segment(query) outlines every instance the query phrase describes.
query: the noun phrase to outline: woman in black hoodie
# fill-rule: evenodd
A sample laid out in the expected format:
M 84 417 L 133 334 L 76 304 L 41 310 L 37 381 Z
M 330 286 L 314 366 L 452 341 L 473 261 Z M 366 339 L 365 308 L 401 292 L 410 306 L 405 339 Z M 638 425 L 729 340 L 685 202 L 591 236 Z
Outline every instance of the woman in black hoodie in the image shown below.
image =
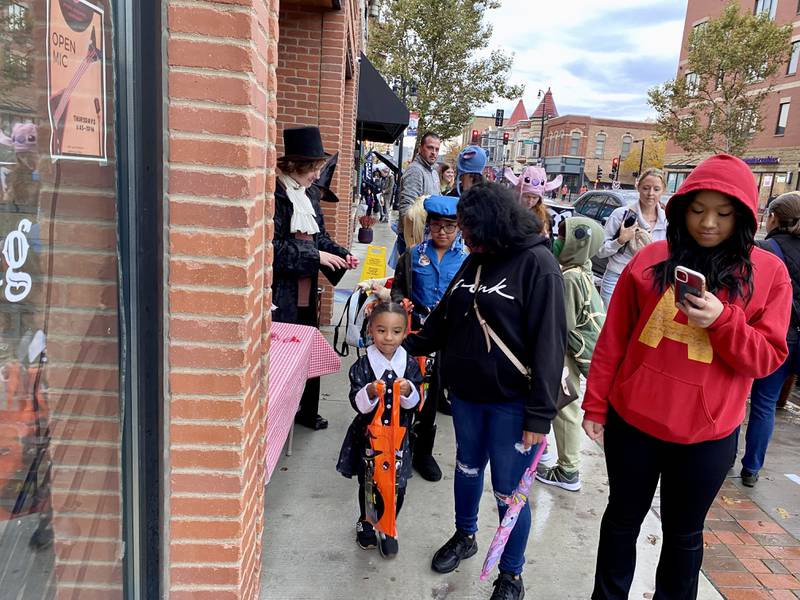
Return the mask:
M 541 225 L 533 214 L 522 208 L 512 192 L 496 184 L 482 184 L 468 190 L 459 202 L 457 215 L 470 255 L 420 332 L 407 338 L 405 346 L 412 355 L 421 356 L 440 350 L 443 377 L 451 395 L 457 450 L 454 488 L 455 494 L 456 534 L 433 556 L 432 569 L 443 574 L 455 570 L 461 560 L 477 553 L 475 534 L 485 466 L 491 460 L 492 483 L 502 521 L 509 498 L 556 414 L 556 397 L 562 374 L 566 335 L 563 282 L 559 267 L 540 232 Z M 531 517 L 526 503 L 500 560 L 493 600 L 521 598 L 523 594 L 521 574 Z
M 777 371 L 767 377 L 755 380 L 750 397 L 750 412 L 747 427 L 745 453 L 742 460 L 741 478 L 745 486 L 754 487 L 759 477 L 759 471 L 764 463 L 768 445 L 774 428 L 776 406 L 784 383 L 789 376 L 800 371 L 800 193 L 790 192 L 779 196 L 768 205 L 766 227 L 768 233 L 765 240 L 759 246 L 775 254 L 786 264 L 792 283 L 792 312 L 786 340 L 789 350 L 789 356 Z

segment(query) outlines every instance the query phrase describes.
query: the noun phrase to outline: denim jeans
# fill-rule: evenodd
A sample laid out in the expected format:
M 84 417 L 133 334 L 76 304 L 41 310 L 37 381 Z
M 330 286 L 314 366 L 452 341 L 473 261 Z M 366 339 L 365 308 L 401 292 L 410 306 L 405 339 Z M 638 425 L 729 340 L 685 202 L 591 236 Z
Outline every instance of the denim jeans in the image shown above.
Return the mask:
M 772 374 L 764 378 L 755 380 L 751 390 L 750 411 L 745 439 L 745 453 L 742 459 L 743 468 L 752 473 L 756 473 L 762 468 L 770 439 L 774 428 L 776 406 L 784 383 L 790 374 L 798 372 L 798 343 L 789 345 L 789 354 L 785 362 Z
M 481 404 L 464 401 L 451 393 L 452 415 L 457 446 L 454 484 L 456 528 L 465 533 L 475 533 L 478 529 L 478 511 L 484 483 L 484 472 L 487 462 L 491 460 L 491 478 L 501 522 L 507 508 L 506 499 L 513 494 L 522 475 L 531 462 L 536 445 L 526 451 L 520 451 L 524 421 L 524 405 L 518 402 Z M 499 569 L 506 573 L 521 574 L 525 560 L 524 555 L 531 523 L 530 507 L 527 501 L 522 509 L 499 562 Z

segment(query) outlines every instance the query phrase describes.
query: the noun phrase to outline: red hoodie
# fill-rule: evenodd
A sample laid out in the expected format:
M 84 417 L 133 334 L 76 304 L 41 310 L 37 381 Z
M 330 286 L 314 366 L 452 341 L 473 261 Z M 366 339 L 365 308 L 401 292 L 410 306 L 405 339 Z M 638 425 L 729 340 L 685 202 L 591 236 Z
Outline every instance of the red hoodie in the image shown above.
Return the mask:
M 717 294 L 724 306 L 723 312 L 707 330 L 689 324 L 686 316 L 676 308 L 672 287 L 660 295 L 655 289 L 651 267 L 669 258 L 667 242 L 656 242 L 639 251 L 623 272 L 616 287 L 604 326 L 594 351 L 583 406 L 586 419 L 605 424 L 609 402 L 627 423 L 658 439 L 687 444 L 722 438 L 730 434 L 743 420 L 746 400 L 754 378 L 761 378 L 774 372 L 787 357 L 786 333 L 790 317 L 792 289 L 786 266 L 775 255 L 757 248 L 752 249 L 753 293 L 749 300 L 730 301 L 725 289 Z M 670 200 L 667 212 L 682 210 L 692 193 L 701 190 L 716 190 L 747 205 L 756 221 L 758 194 L 754 178 L 748 166 L 740 159 L 727 155 L 719 155 L 706 160 L 696 168 Z

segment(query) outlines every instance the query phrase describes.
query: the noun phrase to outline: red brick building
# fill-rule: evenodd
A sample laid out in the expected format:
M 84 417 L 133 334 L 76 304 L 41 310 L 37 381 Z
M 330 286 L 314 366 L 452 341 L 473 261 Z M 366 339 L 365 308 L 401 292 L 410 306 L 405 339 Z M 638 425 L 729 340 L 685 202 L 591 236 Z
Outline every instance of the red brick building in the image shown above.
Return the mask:
M 359 59 L 365 37 L 366 3 L 355 0 L 50 0 L 17 0 L 0 13 L 0 40 L 13 40 L 16 53 L 0 56 L 15 77 L 0 86 L 0 231 L 8 248 L 3 268 L 13 272 L 0 299 L 0 367 L 7 402 L 0 402 L 0 556 L 13 556 L 14 568 L 0 572 L 0 596 L 115 599 L 124 597 L 227 600 L 259 597 L 264 517 L 265 436 L 269 380 L 275 167 L 285 126 L 319 125 L 326 151 L 340 154 L 332 189 L 343 201 L 324 208 L 328 231 L 342 245 L 350 245 Z
M 796 112 L 800 106 L 800 77 L 798 73 L 798 60 L 800 56 L 800 5 L 796 2 L 772 0 L 739 0 L 743 9 L 751 11 L 766 11 L 778 24 L 791 24 L 793 28 L 791 41 L 792 47 L 791 57 L 785 67 L 780 70 L 776 87 L 763 104 L 764 130 L 756 135 L 743 159 L 751 165 L 759 187 L 762 205 L 771 197 L 787 191 L 796 190 L 800 184 L 798 177 L 800 162 L 800 123 Z M 677 76 L 685 76 L 687 69 L 688 39 L 692 30 L 722 13 L 727 4 L 721 0 L 689 0 L 687 9 Z M 689 157 L 671 141 L 667 146 L 665 164 L 668 177 L 668 191 L 673 192 L 702 157 Z
M 597 179 L 598 167 L 603 171 L 600 183 L 611 184 L 612 159 L 618 158 L 623 162 L 636 142 L 648 138 L 654 133 L 655 127 L 652 123 L 599 118 L 576 115 L 564 115 L 546 121 L 544 128 L 543 160 L 546 171 L 552 177 L 561 174 L 565 183 L 573 194 L 583 185 L 590 185 Z M 622 184 L 631 185 L 636 181 L 632 173 L 621 172 L 619 180 Z

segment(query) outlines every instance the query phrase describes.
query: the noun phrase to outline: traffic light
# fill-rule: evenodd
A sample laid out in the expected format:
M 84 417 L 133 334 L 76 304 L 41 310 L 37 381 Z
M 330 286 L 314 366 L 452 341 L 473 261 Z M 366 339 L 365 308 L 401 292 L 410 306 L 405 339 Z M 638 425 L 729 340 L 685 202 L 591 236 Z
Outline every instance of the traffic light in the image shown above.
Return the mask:
M 598 166 L 597 169 L 596 179 L 599 180 L 601 180 L 603 176 L 603 170 L 601 166 Z
M 503 146 L 508 145 L 509 141 L 510 134 L 508 132 L 504 132 L 503 135 Z
M 477 129 L 473 129 L 472 132 L 472 138 L 471 143 L 476 146 L 479 142 L 479 132 Z
M 497 109 L 495 117 L 495 126 L 498 127 L 502 127 L 504 122 L 504 110 L 502 109 Z
M 614 157 L 612 160 L 612 166 L 610 178 L 613 180 L 617 180 L 618 179 L 619 167 L 619 157 Z

